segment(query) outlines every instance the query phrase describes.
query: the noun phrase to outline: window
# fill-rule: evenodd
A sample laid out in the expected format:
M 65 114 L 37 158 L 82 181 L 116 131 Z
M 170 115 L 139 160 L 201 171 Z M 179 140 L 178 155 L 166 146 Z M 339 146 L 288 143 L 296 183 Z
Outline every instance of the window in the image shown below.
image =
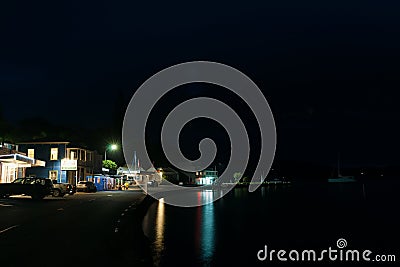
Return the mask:
M 13 183 L 18 184 L 22 184 L 23 183 L 23 179 L 20 178 L 15 180 L 14 179 Z
M 50 160 L 58 160 L 58 148 L 51 148 Z
M 26 178 L 24 182 L 24 184 L 35 184 L 35 179 L 31 178 Z
M 77 150 L 71 150 L 70 153 L 70 159 L 73 160 L 77 160 L 78 158 Z
M 36 179 L 35 183 L 38 184 L 45 185 L 46 184 L 46 180 L 44 179 Z
M 52 180 L 57 180 L 58 178 L 58 171 L 56 170 L 53 170 L 49 171 L 49 178 Z
M 30 158 L 34 158 L 35 154 L 35 153 L 34 149 L 28 149 L 28 157 Z
M 80 160 L 85 161 L 86 161 L 86 151 L 84 150 L 80 150 Z

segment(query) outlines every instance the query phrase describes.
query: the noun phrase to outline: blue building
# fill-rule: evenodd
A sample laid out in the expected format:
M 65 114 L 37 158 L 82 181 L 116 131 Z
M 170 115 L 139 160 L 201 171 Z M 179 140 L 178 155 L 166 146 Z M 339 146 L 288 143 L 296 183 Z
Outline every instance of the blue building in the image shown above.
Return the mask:
M 31 168 L 26 170 L 26 176 L 47 177 L 60 182 L 65 183 L 76 184 L 80 181 L 86 180 L 86 177 L 94 174 L 95 173 L 101 173 L 102 167 L 102 156 L 97 153 L 97 152 L 71 145 L 71 142 L 33 142 L 18 143 L 18 151 L 25 153 L 29 158 L 36 158 L 45 161 L 46 165 L 43 167 Z

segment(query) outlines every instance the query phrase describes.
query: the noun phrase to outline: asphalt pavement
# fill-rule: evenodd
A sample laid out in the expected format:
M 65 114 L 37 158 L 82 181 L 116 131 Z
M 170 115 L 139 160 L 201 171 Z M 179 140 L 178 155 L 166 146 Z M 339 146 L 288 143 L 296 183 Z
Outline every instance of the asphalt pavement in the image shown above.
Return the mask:
M 40 201 L 34 201 L 30 197 L 20 196 L 7 199 L 0 199 L 0 266 L 4 267 L 9 266 L 92 266 L 96 265 L 105 266 L 147 266 L 151 265 L 147 241 L 143 234 L 141 224 L 145 210 L 144 203 L 151 201 L 141 190 L 131 190 L 127 191 L 108 191 L 92 193 L 78 193 L 74 195 L 60 198 L 48 197 Z

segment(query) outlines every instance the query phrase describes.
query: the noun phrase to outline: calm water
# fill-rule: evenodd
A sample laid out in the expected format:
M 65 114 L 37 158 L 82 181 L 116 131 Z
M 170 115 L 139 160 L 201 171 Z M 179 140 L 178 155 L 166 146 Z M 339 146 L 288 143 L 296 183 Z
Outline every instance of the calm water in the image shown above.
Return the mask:
M 349 249 L 368 249 L 376 253 L 399 254 L 399 229 L 400 225 L 399 212 L 399 183 L 385 182 L 386 183 L 346 184 L 297 184 L 262 187 L 253 193 L 249 193 L 246 188 L 236 188 L 223 198 L 211 204 L 196 208 L 180 208 L 167 205 L 161 201 L 153 204 L 144 219 L 143 224 L 144 233 L 152 243 L 151 249 L 155 266 L 250 266 L 269 264 L 257 261 L 257 252 L 266 245 L 272 249 L 323 249 L 336 246 L 336 241 L 340 238 L 346 238 Z M 211 198 L 213 193 L 206 191 L 198 194 L 198 198 Z

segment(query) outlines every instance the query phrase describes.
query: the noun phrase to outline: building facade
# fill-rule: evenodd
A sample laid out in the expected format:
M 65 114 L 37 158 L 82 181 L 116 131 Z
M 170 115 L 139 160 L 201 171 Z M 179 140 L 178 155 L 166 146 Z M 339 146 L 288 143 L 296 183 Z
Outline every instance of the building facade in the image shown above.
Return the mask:
M 217 180 L 218 176 L 218 171 L 214 170 L 202 170 L 204 171 L 196 172 L 196 179 L 195 177 L 196 184 L 201 185 L 210 185 L 214 183 Z
M 127 181 L 134 181 L 137 183 L 142 183 L 146 181 L 155 181 L 159 183 L 161 183 L 162 179 L 162 171 L 158 170 L 157 170 L 153 167 L 152 167 L 147 170 L 140 168 L 130 167 L 132 168 L 124 167 L 119 167 L 117 170 L 117 176 L 119 176 L 119 179 L 117 179 L 117 184 L 123 184 Z
M 95 151 L 87 150 L 87 149 L 72 145 L 68 142 L 27 142 L 18 144 L 18 151 L 25 153 L 30 157 L 35 158 L 33 157 L 46 161 L 46 165 L 42 167 L 27 169 L 26 176 L 47 177 L 56 180 L 60 183 L 65 183 L 76 184 L 80 181 L 86 180 L 86 176 L 90 176 L 96 173 L 101 173 L 102 165 L 102 156 Z
M 16 145 L 7 143 L 0 143 L 0 183 L 12 183 L 15 179 L 25 177 L 27 169 L 33 167 L 41 167 L 45 166 L 45 162 L 35 159 L 36 158 L 26 156 L 26 154 L 18 151 Z

